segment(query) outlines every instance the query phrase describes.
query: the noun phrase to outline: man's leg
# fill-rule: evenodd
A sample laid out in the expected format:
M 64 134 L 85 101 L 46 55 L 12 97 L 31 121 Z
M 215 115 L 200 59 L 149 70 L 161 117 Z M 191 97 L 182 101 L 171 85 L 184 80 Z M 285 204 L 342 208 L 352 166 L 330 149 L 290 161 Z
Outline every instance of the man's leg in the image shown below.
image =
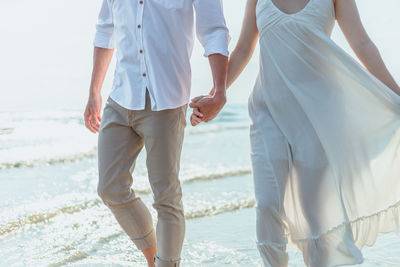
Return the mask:
M 184 133 L 184 129 L 186 125 L 186 113 L 187 105 L 179 108 L 155 112 L 150 110 L 148 106 L 144 112 L 139 116 L 137 129 L 144 137 L 147 154 L 147 164 L 149 177 L 154 195 L 154 207 L 158 213 L 158 221 L 156 230 L 157 238 L 157 245 L 156 266 L 160 267 L 179 266 L 185 231 L 185 225 L 182 201 L 181 202 L 182 194 L 179 178 L 180 158 Z
M 103 117 L 99 133 L 98 151 L 99 159 L 99 174 L 98 193 L 104 202 L 110 209 L 123 229 L 136 245 L 138 249 L 142 250 L 147 258 L 152 259 L 152 253 L 154 253 L 156 241 L 153 227 L 152 218 L 147 208 L 141 200 L 137 197 L 132 189 L 132 178 L 130 170 L 135 163 L 136 158 L 143 147 L 143 140 L 132 128 L 130 124 L 130 116 L 132 112 L 121 107 L 111 99 L 109 99 L 103 113 Z

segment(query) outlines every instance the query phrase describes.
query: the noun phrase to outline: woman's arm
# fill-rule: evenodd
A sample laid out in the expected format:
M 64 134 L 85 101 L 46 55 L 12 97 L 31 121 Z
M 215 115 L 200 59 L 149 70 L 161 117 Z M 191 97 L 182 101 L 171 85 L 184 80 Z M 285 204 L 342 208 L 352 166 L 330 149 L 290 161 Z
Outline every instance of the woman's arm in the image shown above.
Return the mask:
M 400 88 L 391 75 L 383 61 L 377 48 L 369 37 L 362 24 L 355 0 L 334 0 L 335 6 L 336 18 L 341 29 L 354 52 L 370 73 L 380 80 L 396 93 L 400 96 Z
M 229 59 L 228 71 L 227 78 L 227 87 L 228 89 L 239 76 L 247 65 L 250 60 L 252 56 L 258 40 L 259 35 L 256 22 L 256 10 L 257 0 L 247 0 L 245 14 L 239 40 Z

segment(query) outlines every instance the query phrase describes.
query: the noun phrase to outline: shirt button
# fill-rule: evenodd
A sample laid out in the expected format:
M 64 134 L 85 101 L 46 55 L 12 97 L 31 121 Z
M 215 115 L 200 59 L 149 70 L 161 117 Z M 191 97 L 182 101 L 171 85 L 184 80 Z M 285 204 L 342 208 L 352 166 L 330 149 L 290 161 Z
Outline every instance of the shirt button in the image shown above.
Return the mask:
M 137 27 L 140 29 L 141 27 L 140 23 Z
M 142 0 L 138 3 L 143 4 L 143 1 Z
M 139 50 L 139 51 L 142 55 L 143 51 L 143 50 Z
M 145 77 L 147 76 L 146 73 L 143 73 L 142 76 Z

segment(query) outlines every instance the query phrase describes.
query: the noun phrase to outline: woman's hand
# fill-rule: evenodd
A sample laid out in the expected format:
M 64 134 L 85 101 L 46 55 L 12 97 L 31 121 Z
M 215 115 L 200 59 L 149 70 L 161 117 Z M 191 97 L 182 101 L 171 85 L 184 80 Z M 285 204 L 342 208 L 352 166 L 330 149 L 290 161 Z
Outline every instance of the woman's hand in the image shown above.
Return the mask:
M 193 111 L 192 116 L 191 114 L 190 121 L 192 126 L 196 126 L 202 122 L 203 114 L 196 108 L 194 108 Z

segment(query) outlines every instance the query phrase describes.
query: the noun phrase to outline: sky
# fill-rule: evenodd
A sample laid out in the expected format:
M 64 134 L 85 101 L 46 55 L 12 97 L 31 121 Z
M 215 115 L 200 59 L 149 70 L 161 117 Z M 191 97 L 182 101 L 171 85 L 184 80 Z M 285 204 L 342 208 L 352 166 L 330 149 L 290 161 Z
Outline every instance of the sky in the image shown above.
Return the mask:
M 0 44 L 0 111 L 33 110 L 84 109 L 88 94 L 92 63 L 92 44 L 94 33 L 94 27 L 96 22 L 101 0 L 84 1 L 80 0 L 42 0 L 38 1 L 22 0 L 0 0 L 0 32 L 2 36 Z M 399 0 L 357 0 L 363 22 L 368 32 L 380 50 L 385 61 L 395 78 L 400 82 L 400 31 Z M 207 59 L 202 56 L 203 51 L 197 40 L 192 58 L 192 96 L 207 93 L 212 83 Z M 247 97 L 251 90 L 258 71 L 258 52 L 256 52 L 248 67 L 228 93 L 228 103 L 243 104 L 247 103 Z M 224 0 L 224 7 L 226 19 L 232 38 L 230 45 L 230 51 L 234 48 L 239 36 L 246 0 Z M 335 41 L 352 55 L 352 53 L 337 27 L 332 36 Z M 102 93 L 104 98 L 108 96 L 112 85 L 113 66 L 107 76 Z

